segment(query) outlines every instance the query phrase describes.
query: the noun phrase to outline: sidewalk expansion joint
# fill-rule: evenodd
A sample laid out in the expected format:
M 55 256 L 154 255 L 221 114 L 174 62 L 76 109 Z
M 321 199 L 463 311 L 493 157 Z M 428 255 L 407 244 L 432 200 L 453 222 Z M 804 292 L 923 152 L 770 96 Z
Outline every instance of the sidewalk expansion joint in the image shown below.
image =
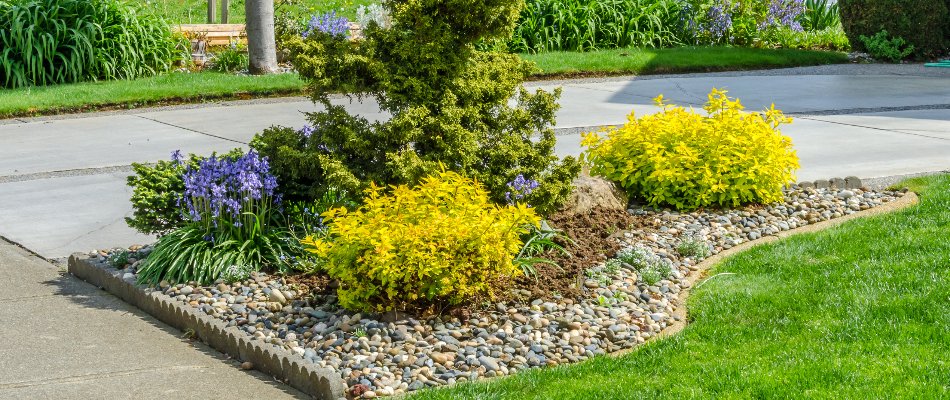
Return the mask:
M 883 107 L 861 108 L 838 109 L 792 112 L 786 112 L 785 115 L 796 116 L 830 116 L 856 114 L 872 114 L 888 112 L 909 111 L 932 110 L 941 110 L 946 109 L 950 112 L 950 103 L 945 104 L 934 104 L 924 105 L 902 106 Z
M 59 384 L 81 383 L 106 378 L 119 377 L 137 375 L 159 371 L 168 371 L 181 372 L 196 371 L 209 368 L 204 366 L 186 366 L 175 365 L 171 366 L 167 366 L 133 369 L 129 369 L 118 371 L 96 373 L 70 376 L 58 378 L 33 380 L 5 383 L 0 383 L 0 390 L 5 390 L 48 385 Z
M 174 124 L 137 114 L 133 116 L 140 118 L 169 126 L 188 131 L 215 138 L 236 143 L 246 145 L 249 143 L 241 141 L 221 136 L 216 135 L 209 133 L 186 127 Z
M 941 137 L 915 133 L 899 130 L 881 128 L 856 124 L 848 123 L 837 121 L 830 121 L 822 119 L 810 118 L 807 116 L 799 116 L 798 118 L 813 121 L 860 128 L 893 133 L 901 135 L 907 135 L 920 137 L 944 141 L 950 141 L 950 138 Z
M 0 298 L 0 304 L 5 303 L 12 303 L 16 302 L 32 300 L 45 298 L 56 297 L 56 294 L 46 294 L 44 295 L 38 295 L 22 297 L 10 298 Z
M 132 171 L 131 165 L 120 165 L 118 166 L 113 166 L 84 168 L 64 170 L 8 175 L 0 175 L 0 184 L 18 182 L 67 177 L 95 175 L 130 172 Z

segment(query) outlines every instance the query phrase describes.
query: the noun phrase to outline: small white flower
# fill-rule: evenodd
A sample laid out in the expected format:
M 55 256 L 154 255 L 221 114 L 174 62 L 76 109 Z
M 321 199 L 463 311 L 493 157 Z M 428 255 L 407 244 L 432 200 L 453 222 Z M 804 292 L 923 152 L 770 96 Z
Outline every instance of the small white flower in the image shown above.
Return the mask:
M 361 28 L 367 27 L 370 22 L 376 22 L 381 29 L 388 29 L 391 25 L 391 18 L 388 11 L 380 4 L 375 3 L 368 6 L 359 6 L 357 10 L 357 21 Z

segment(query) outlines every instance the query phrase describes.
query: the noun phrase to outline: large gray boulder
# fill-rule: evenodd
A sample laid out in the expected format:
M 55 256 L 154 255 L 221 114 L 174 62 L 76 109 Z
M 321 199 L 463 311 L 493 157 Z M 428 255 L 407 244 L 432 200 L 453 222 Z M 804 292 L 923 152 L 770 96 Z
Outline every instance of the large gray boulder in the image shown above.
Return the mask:
M 575 187 L 571 194 L 563 206 L 561 212 L 568 215 L 582 214 L 586 214 L 595 208 L 599 207 L 610 210 L 616 210 L 625 211 L 627 207 L 627 199 L 625 195 L 614 183 L 603 178 L 582 174 L 573 181 Z

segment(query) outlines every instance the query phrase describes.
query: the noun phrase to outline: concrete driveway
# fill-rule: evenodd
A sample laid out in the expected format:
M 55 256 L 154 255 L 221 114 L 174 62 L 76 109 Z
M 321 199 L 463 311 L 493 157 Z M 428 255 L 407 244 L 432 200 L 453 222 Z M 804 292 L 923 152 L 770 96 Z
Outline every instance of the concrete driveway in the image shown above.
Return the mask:
M 741 98 L 748 110 L 762 109 L 773 103 L 797 120 L 783 131 L 793 138 L 801 160 L 800 180 L 852 175 L 867 178 L 950 170 L 950 71 L 911 65 L 842 65 L 781 70 L 528 83 L 528 88 L 564 88 L 558 120 L 559 138 L 557 150 L 560 155 L 579 154 L 580 132 L 604 125 L 622 123 L 633 109 L 640 115 L 657 111 L 650 100 L 660 93 L 676 104 L 700 106 L 712 87 L 728 89 L 731 95 Z M 130 211 L 126 181 L 130 163 L 166 159 L 173 150 L 201 153 L 244 147 L 254 134 L 274 124 L 298 127 L 304 123 L 304 113 L 316 109 L 306 98 L 286 99 L 234 102 L 96 114 L 0 121 L 0 235 L 49 258 L 61 258 L 75 252 L 146 242 L 151 239 L 126 227 L 123 219 Z M 338 100 L 371 119 L 387 118 L 372 102 L 362 104 Z

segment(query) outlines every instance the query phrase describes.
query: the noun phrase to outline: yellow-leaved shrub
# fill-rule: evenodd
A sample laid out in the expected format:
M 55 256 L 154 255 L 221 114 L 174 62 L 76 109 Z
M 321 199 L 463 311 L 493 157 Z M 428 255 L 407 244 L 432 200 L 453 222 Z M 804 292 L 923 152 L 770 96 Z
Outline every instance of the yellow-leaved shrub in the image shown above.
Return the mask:
M 534 210 L 526 205 L 499 206 L 490 201 L 486 191 L 475 181 L 453 172 L 443 172 L 424 179 L 417 187 L 396 186 L 387 194 L 374 185 L 368 189 L 364 204 L 353 212 L 339 207 L 323 214 L 329 228 L 327 236 L 322 238 L 309 237 L 302 242 L 306 248 L 323 260 L 326 273 L 339 281 L 338 297 L 341 306 L 350 310 L 379 312 L 412 309 L 432 304 L 456 304 L 481 298 L 491 297 L 493 284 L 503 277 L 520 274 L 521 270 L 512 263 L 523 244 L 521 238 L 532 225 L 536 226 L 541 222 Z
M 800 166 L 790 138 L 778 131 L 780 124 L 790 123 L 791 119 L 772 106 L 760 113 L 746 113 L 738 99 L 730 99 L 723 90 L 713 89 L 704 108 L 706 115 L 677 106 L 665 104 L 662 95 L 654 99 L 663 110 L 659 113 L 636 118 L 632 112 L 624 126 L 607 131 L 606 139 L 595 133 L 586 133 L 581 145 L 587 148 L 582 157 L 589 163 L 592 173 L 617 182 L 632 196 L 644 199 L 652 206 L 670 205 L 682 211 L 711 206 L 732 207 L 748 203 L 769 203 L 783 200 L 782 186 L 794 181 L 794 172 Z

